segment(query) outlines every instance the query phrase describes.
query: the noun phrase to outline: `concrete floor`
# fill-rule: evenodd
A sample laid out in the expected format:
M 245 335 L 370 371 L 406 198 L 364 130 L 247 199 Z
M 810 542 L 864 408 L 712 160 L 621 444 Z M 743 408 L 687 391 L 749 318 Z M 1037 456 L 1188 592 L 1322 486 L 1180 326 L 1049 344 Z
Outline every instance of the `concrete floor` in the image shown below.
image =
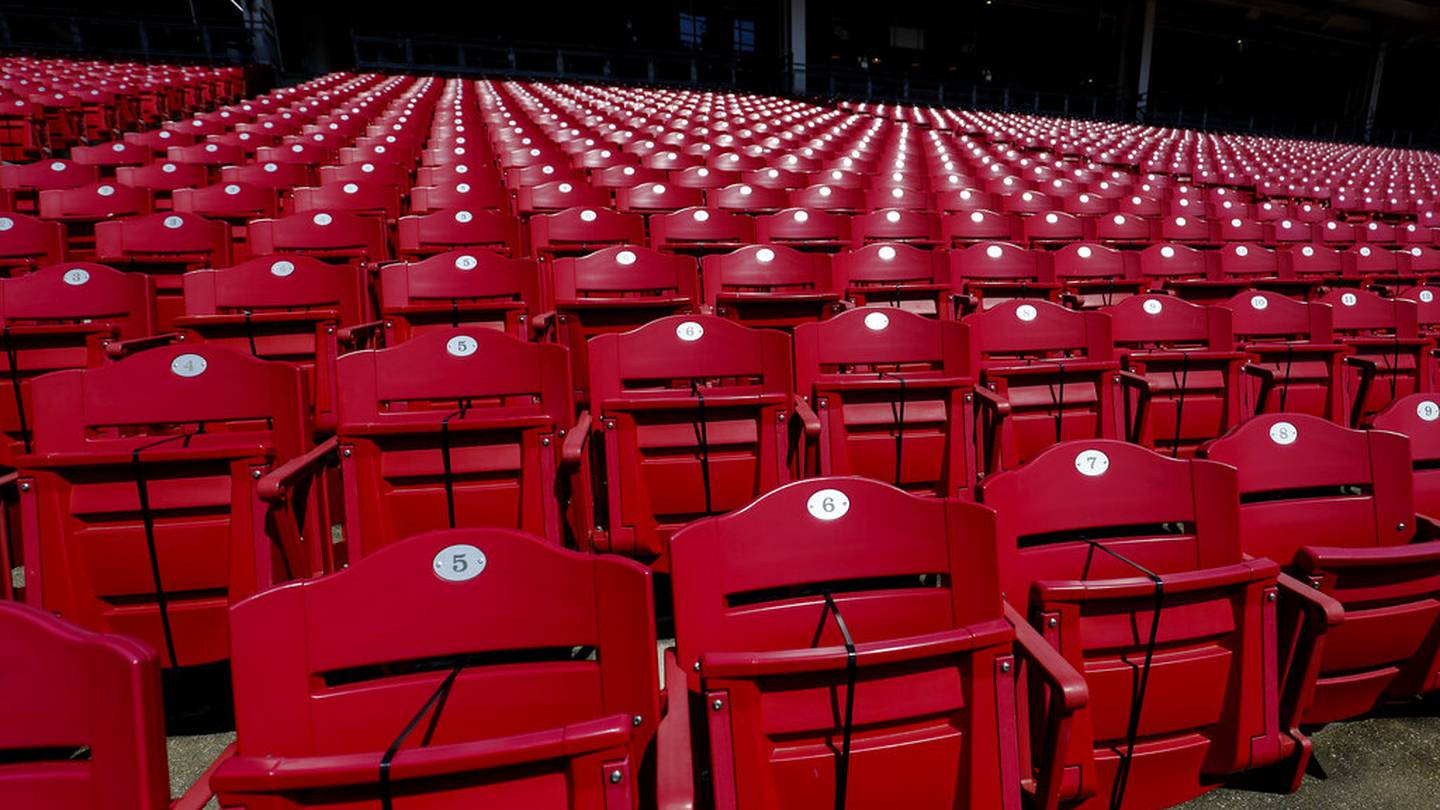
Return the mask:
M 1308 810 L 1362 810 L 1440 808 L 1440 699 L 1432 699 L 1387 712 L 1382 716 L 1329 726 L 1313 736 L 1315 748 L 1328 775 L 1323 779 L 1307 775 L 1300 792 L 1283 796 L 1232 788 L 1218 790 L 1184 806 L 1188 810 L 1234 810 L 1254 808 L 1304 808 Z M 170 737 L 169 750 L 173 794 L 178 796 L 234 738 L 233 732 Z

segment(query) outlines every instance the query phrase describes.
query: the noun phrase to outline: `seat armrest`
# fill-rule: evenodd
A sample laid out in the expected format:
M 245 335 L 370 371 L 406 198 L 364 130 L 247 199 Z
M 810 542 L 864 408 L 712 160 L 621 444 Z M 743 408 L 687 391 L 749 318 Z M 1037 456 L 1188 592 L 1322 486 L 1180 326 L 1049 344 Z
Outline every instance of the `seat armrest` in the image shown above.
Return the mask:
M 531 318 L 530 323 L 531 330 L 533 334 L 537 338 L 553 328 L 555 324 L 556 314 L 555 310 L 549 310 L 535 315 Z
M 656 738 L 657 760 L 657 801 L 659 810 L 693 810 L 695 799 L 693 752 L 689 708 L 689 692 L 686 675 L 679 665 L 674 646 L 664 651 L 665 680 L 667 711 L 658 729 Z
M 578 468 L 582 460 L 592 427 L 592 416 L 588 410 L 581 413 L 575 424 L 566 435 L 562 443 L 561 458 L 562 465 L 568 468 Z
M 1045 724 L 1038 757 L 1032 754 L 1033 762 L 1023 764 L 1023 784 L 1031 799 L 1030 804 L 1040 810 L 1059 810 L 1063 800 L 1068 801 L 1085 797 L 1063 795 L 1066 758 L 1071 745 L 1074 714 L 1089 705 L 1088 685 L 1083 676 L 1056 650 L 1009 604 L 1004 603 L 1005 617 L 1015 632 L 1017 656 L 1023 659 L 1025 673 L 1034 673 L 1049 687 L 1050 699 L 1047 705 L 1031 704 L 1031 713 L 1044 712 Z M 1015 688 L 1022 693 L 1041 694 L 1018 680 Z M 1037 724 L 1033 726 L 1037 734 L 1041 727 Z
M 1379 366 L 1373 359 L 1360 357 L 1352 354 L 1344 356 L 1342 360 L 1345 364 L 1356 368 L 1359 373 L 1355 394 L 1352 402 L 1349 426 L 1353 429 L 1358 428 L 1361 420 L 1363 405 L 1368 396 L 1371 387 L 1379 372 Z
M 1318 622 L 1317 627 L 1322 631 L 1336 627 L 1343 623 L 1345 615 L 1344 607 L 1339 601 L 1290 575 L 1282 572 L 1278 578 L 1278 588 L 1287 599 L 1292 599 L 1314 620 Z
M 815 438 L 819 436 L 821 431 L 821 425 L 817 415 L 803 397 L 797 394 L 792 399 L 796 416 L 801 420 L 806 436 L 810 438 Z
M 338 437 L 330 437 L 303 455 L 289 460 L 260 479 L 257 486 L 257 494 L 263 500 L 269 502 L 278 502 L 284 498 L 286 489 L 302 478 L 312 474 L 318 470 L 338 448 Z
M 1089 701 L 1088 686 L 1083 676 L 1055 649 L 1008 603 L 1004 604 L 1006 620 L 1014 627 L 1018 651 L 1036 665 L 1036 670 L 1054 690 L 1054 694 L 1067 712 L 1073 712 L 1085 707 Z
M 386 322 L 382 320 L 375 320 L 340 328 L 336 333 L 336 342 L 351 348 L 358 348 L 362 340 L 371 335 L 382 335 Z
M 1127 439 L 1132 443 L 1140 443 L 1141 438 L 1153 392 L 1149 381 L 1144 377 L 1132 371 L 1121 370 L 1117 376 L 1122 386 L 1135 390 L 1137 394 L 1136 407 L 1132 422 L 1128 429 Z
M 104 344 L 104 349 L 106 356 L 112 359 L 120 359 L 136 352 L 169 344 L 184 342 L 189 336 L 183 332 L 169 332 L 134 339 L 115 341 L 109 341 Z
M 1270 396 L 1278 381 L 1278 375 L 1276 371 L 1253 363 L 1248 363 L 1240 367 L 1241 372 L 1255 377 L 1259 379 L 1260 387 L 1256 397 L 1255 414 L 1260 414 L 1264 412 Z

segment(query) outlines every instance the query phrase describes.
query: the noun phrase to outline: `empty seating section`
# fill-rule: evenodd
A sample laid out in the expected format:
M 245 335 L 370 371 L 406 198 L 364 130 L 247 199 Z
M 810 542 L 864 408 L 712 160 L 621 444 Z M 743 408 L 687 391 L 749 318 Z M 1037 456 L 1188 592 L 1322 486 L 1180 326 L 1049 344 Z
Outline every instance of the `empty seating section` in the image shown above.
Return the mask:
M 1161 808 L 1254 770 L 1276 789 L 1294 789 L 1311 755 L 1309 730 L 1440 688 L 1440 368 L 1440 155 L 972 110 L 780 98 L 707 90 L 338 73 L 248 97 L 241 70 L 0 56 L 0 648 L 0 692 L 24 694 L 0 728 L 0 806 L 166 807 L 159 670 L 230 666 L 238 739 L 176 810 L 309 807 L 766 808 Z

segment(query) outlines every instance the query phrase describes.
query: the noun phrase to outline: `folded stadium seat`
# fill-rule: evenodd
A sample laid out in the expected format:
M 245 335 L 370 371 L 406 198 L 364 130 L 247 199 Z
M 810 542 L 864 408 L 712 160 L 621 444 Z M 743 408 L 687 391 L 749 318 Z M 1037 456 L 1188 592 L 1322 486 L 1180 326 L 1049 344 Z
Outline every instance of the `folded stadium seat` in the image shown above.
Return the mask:
M 254 163 L 263 164 L 272 162 L 280 164 L 291 164 L 305 167 L 309 176 L 314 177 L 318 166 L 333 162 L 336 156 L 334 150 L 326 146 L 323 141 L 301 140 L 296 136 L 291 136 L 276 146 L 257 148 Z
M 155 650 L 130 637 L 95 633 L 26 605 L 0 601 L 0 638 L 4 638 L 8 654 L 0 667 L 0 691 L 25 697 L 6 710 L 8 719 L 0 739 L 8 763 L 0 773 L 0 805 L 17 808 L 66 807 L 99 810 L 200 810 L 211 797 L 203 775 L 183 798 L 170 803 L 159 660 Z
M 1073 306 L 1080 308 L 1092 308 L 1109 305 L 1141 292 L 1148 285 L 1139 278 L 1139 258 L 1135 252 L 1118 250 L 1101 244 L 1091 242 L 1066 245 L 1049 254 L 1055 280 L 1061 287 L 1061 298 Z
M 759 214 L 776 212 L 788 206 L 788 197 L 785 189 L 769 188 L 741 182 L 706 190 L 706 207 L 741 213 Z
M 957 188 L 948 183 L 935 194 L 934 209 L 943 214 L 960 213 L 969 213 L 975 211 L 995 211 L 1000 204 L 997 196 L 975 188 Z
M 705 256 L 701 261 L 705 305 L 713 314 L 754 327 L 776 328 L 788 331 L 800 324 L 824 320 L 846 308 L 832 278 L 830 257 L 822 253 L 804 252 L 780 245 L 751 245 L 729 253 Z
M 1063 775 L 1050 766 L 1057 747 L 1036 745 L 1037 772 L 1017 761 L 1014 740 L 1022 724 L 1014 711 L 1016 654 L 1056 689 L 1050 729 L 1057 737 L 1071 735 L 1070 715 L 1088 699 L 1079 675 L 1055 655 L 1036 655 L 1046 645 L 1032 631 L 1016 637 L 996 588 L 992 517 L 987 509 L 952 499 L 920 499 L 875 481 L 842 477 L 796 482 L 768 494 L 741 511 L 691 524 L 671 538 L 677 647 L 665 653 L 668 711 L 659 736 L 660 804 L 800 810 L 901 807 L 923 810 L 1020 807 L 1023 783 L 1053 806 Z
M 1303 244 L 1308 244 L 1316 241 L 1313 225 L 1286 217 L 1272 220 L 1261 220 L 1264 224 L 1264 235 L 1262 241 L 1269 245 L 1276 246 Z
M 927 316 L 952 319 L 956 316 L 955 294 L 946 251 L 928 250 L 904 244 L 870 244 L 836 254 L 831 260 L 835 288 L 847 300 L 858 306 L 876 305 L 896 307 Z
M 988 210 L 976 210 L 968 212 L 953 213 L 944 216 L 942 220 L 942 231 L 945 244 L 952 247 L 961 247 L 987 241 L 1009 241 L 1020 236 L 1020 224 L 1015 218 Z
M 1102 310 L 1112 318 L 1112 335 L 1125 367 L 1144 377 L 1151 387 L 1150 423 L 1140 442 L 1166 455 L 1191 457 L 1199 444 L 1223 434 L 1250 414 L 1243 410 L 1244 391 L 1241 370 L 1250 356 L 1235 349 L 1229 309 L 1199 305 L 1166 294 L 1147 294 L 1126 299 Z
M 1227 242 L 1212 254 L 1218 278 L 1207 285 L 1206 297 L 1224 291 L 1227 298 L 1245 289 L 1270 290 L 1300 300 L 1306 300 L 1316 291 L 1317 281 L 1312 277 L 1299 278 L 1294 272 L 1289 253 L 1283 253 L 1252 242 Z M 1229 290 L 1223 290 L 1226 282 L 1232 285 Z
M 1152 244 L 1156 239 L 1157 229 L 1155 221 L 1130 214 L 1117 212 L 1113 214 L 1096 218 L 1092 226 L 1094 240 L 1102 244 L 1124 248 L 1129 247 L 1138 248 Z
M 81 165 L 95 166 L 99 169 L 102 178 L 114 178 L 117 166 L 139 166 L 150 162 L 153 158 L 152 149 L 132 142 L 116 141 L 86 146 L 75 146 L 70 151 L 70 159 Z
M 989 308 L 1013 299 L 1041 299 L 1058 300 L 1061 287 L 1056 283 L 1050 254 L 1043 251 L 1031 250 L 1006 242 L 991 242 L 949 251 L 948 255 L 951 283 L 961 298 L 957 300 L 966 312 Z
M 221 763 L 209 782 L 223 806 L 265 810 L 335 806 L 523 807 L 547 810 L 595 810 L 637 807 L 659 712 L 653 601 L 649 574 L 630 560 L 567 551 L 516 530 L 474 529 L 422 533 L 333 574 L 276 588 L 236 606 L 233 614 L 236 753 Z M 486 621 L 460 633 L 421 618 L 441 616 L 484 616 Z
M 38 159 L 48 150 L 48 139 L 41 109 L 22 98 L 8 98 L 0 102 L 0 159 L 7 161 L 22 161 Z
M 220 171 L 221 183 L 238 183 L 251 185 L 287 193 L 294 188 L 308 185 L 312 181 L 314 174 L 309 166 L 305 164 L 265 161 L 236 166 L 225 166 Z
M 1089 232 L 1084 219 L 1059 211 L 1049 211 L 1024 217 L 1021 221 L 1021 232 L 1024 241 L 1030 248 L 1055 248 L 1084 240 Z
M 147 273 L 155 279 L 157 327 L 167 331 L 183 310 L 181 298 L 181 275 L 191 269 L 228 266 L 233 260 L 228 225 L 188 213 L 170 212 L 97 223 L 95 227 L 95 253 L 98 260 L 122 270 Z
M 594 482 L 593 513 L 579 515 L 581 548 L 636 557 L 662 571 L 667 570 L 666 541 L 673 532 L 692 519 L 736 509 L 792 477 L 794 436 L 801 428 L 792 416 L 793 398 L 790 336 L 774 330 L 750 329 L 732 321 L 708 315 L 677 315 L 657 319 L 632 331 L 596 336 L 589 346 L 589 410 L 566 438 L 563 458 L 571 466 L 589 463 Z
M 12 208 L 16 212 L 33 214 L 38 212 L 38 194 L 45 190 L 78 188 L 95 184 L 99 179 L 99 173 L 96 167 L 63 160 L 48 160 L 25 164 L 11 164 L 0 166 L 0 186 L 9 196 Z M 3 130 L 3 117 L 0 117 L 0 130 Z
M 660 251 L 696 255 L 729 252 L 756 241 L 754 219 L 748 215 L 698 207 L 691 207 L 668 213 L 655 215 L 650 218 L 650 247 Z
M 1345 286 L 1358 286 L 1359 282 L 1354 271 L 1353 261 L 1350 256 L 1320 244 L 1307 244 L 1296 246 L 1291 246 L 1283 252 L 1294 276 L 1299 279 L 1307 280 L 1316 285 L 1317 292 L 1334 285 Z
M 161 161 L 139 166 L 121 166 L 116 170 L 117 183 L 149 192 L 156 210 L 167 210 L 173 207 L 172 200 L 173 194 L 177 189 L 204 186 L 208 181 L 208 175 L 203 167 L 166 161 Z
M 443 210 L 492 210 L 508 213 L 510 209 L 510 198 L 502 187 L 485 183 L 474 183 L 462 181 L 440 185 L 412 187 L 409 193 L 409 212 L 416 214 L 432 213 Z M 333 167 L 322 167 L 322 175 L 326 169 Z
M 583 171 L 565 166 L 556 166 L 546 163 L 505 169 L 504 177 L 506 186 L 513 191 L 523 187 L 532 187 L 550 183 L 566 182 L 572 186 L 571 191 L 558 193 L 570 194 L 574 192 L 574 186 L 586 187 L 586 176 Z M 484 167 L 476 167 L 478 171 L 483 171 Z M 608 189 L 600 189 L 606 192 L 608 201 Z
M 194 184 L 201 185 L 218 180 L 222 167 L 238 165 L 247 162 L 247 149 L 238 145 L 227 145 L 210 141 L 208 142 L 169 146 L 165 153 L 168 161 L 191 166 L 201 169 L 208 175 L 208 179 Z
M 537 335 L 546 335 L 570 349 L 577 401 L 582 405 L 588 401 L 588 341 L 598 334 L 631 330 L 655 319 L 674 314 L 700 311 L 702 300 L 696 261 L 691 257 L 659 253 L 635 244 L 606 248 L 583 256 L 551 259 L 549 280 L 552 310 L 535 317 L 532 325 Z
M 252 221 L 249 227 L 249 241 L 252 255 L 262 256 L 280 253 L 296 253 L 313 257 L 334 264 L 346 264 L 356 267 L 372 266 L 389 258 L 389 244 L 383 223 L 376 219 L 341 211 L 320 211 L 294 214 Z
M 1114 212 L 1115 206 L 1112 201 L 1100 195 L 1086 192 L 1064 197 L 1062 201 L 1062 207 L 1065 212 L 1082 218 L 1091 219 L 1105 216 Z
M 17 275 L 62 261 L 66 255 L 66 234 L 65 225 L 15 213 L 0 214 L 0 276 Z
M 458 249 L 493 251 L 508 256 L 521 256 L 519 224 L 510 214 L 492 210 L 473 211 L 462 209 L 438 211 L 429 214 L 400 217 L 397 225 L 396 246 L 398 257 L 402 259 L 418 259 Z
M 1377 285 L 1383 288 L 1392 288 L 1417 283 L 1421 280 L 1416 274 L 1401 274 L 1401 253 L 1383 247 L 1368 245 L 1358 245 L 1347 250 L 1353 269 L 1353 276 L 1340 278 L 1336 284 L 1351 284 L 1357 286 L 1368 286 Z
M 78 256 L 93 256 L 96 224 L 106 220 L 140 216 L 151 212 L 150 192 L 108 182 L 102 182 L 81 187 L 62 189 L 50 189 L 39 191 L 39 218 L 61 222 L 66 225 L 69 252 Z
M 1194 245 L 1214 245 L 1220 241 L 1219 228 L 1217 224 L 1196 215 L 1186 215 L 1168 216 L 1159 220 L 1158 239 L 1165 242 Z
M 350 182 L 390 186 L 400 189 L 408 188 L 411 184 L 408 163 L 376 162 L 364 160 L 334 165 L 321 166 L 318 171 L 319 182 L 322 187 Z M 498 187 L 492 187 L 487 185 L 486 191 L 493 195 L 508 199 Z
M 822 194 L 813 199 L 803 195 L 811 181 L 806 173 L 789 168 L 768 167 L 751 169 L 741 173 L 737 180 L 743 182 L 766 188 L 787 190 L 794 199 L 798 193 L 803 199 L 796 199 L 789 204 L 795 207 L 810 207 L 833 211 L 822 198 L 830 196 Z M 863 193 L 857 197 L 845 195 L 845 191 L 861 191 L 861 186 L 841 183 L 834 190 L 843 192 L 840 196 L 850 203 L 848 210 L 853 212 L 863 209 Z M 818 179 L 813 187 L 817 192 L 825 179 Z M 850 173 L 841 173 L 843 177 L 848 177 Z M 842 203 L 840 207 L 845 210 L 846 205 Z
M 1440 275 L 1440 248 L 1429 244 L 1412 244 L 1397 250 L 1397 265 L 1398 275 L 1401 280 L 1409 278 L 1430 279 Z M 1411 286 L 1407 284 L 1397 284 L 1392 281 L 1372 281 L 1372 287 L 1381 285 L 1386 293 L 1392 293 L 1403 286 Z
M 1115 212 L 1151 220 L 1157 220 L 1164 216 L 1164 208 L 1159 199 L 1150 196 L 1138 195 L 1122 195 L 1117 198 L 1115 205 Z
M 1001 590 L 1007 602 L 1086 680 L 1091 700 L 1075 717 L 1072 735 L 1058 742 L 1067 785 L 1089 799 L 1064 807 L 1167 807 L 1183 803 L 1239 773 L 1274 765 L 1277 788 L 1295 790 L 1310 756 L 1310 743 L 1278 694 L 1283 682 L 1274 653 L 1282 643 L 1275 603 L 1279 591 L 1314 610 L 1334 603 L 1311 595 L 1309 586 L 1281 576 L 1276 562 L 1244 556 L 1236 527 L 1241 522 L 1235 471 L 1214 462 L 1170 459 L 1120 441 L 1075 440 L 1050 448 L 1022 468 L 992 476 L 981 485 L 981 502 L 995 509 Z M 1049 713 L 1044 701 L 1047 679 L 1039 679 L 1028 690 L 1032 729 Z
M 30 379 L 53 371 L 102 365 L 106 345 L 112 341 L 141 339 L 155 331 L 154 283 L 144 274 L 125 273 L 103 265 L 84 262 L 71 262 L 43 268 L 17 277 L 0 279 L 0 348 L 4 354 L 4 382 L 0 384 L 0 467 L 14 469 L 16 457 L 29 449 L 36 405 L 30 394 Z
M 614 190 L 616 208 L 623 213 L 648 214 L 660 214 L 672 212 L 683 208 L 699 206 L 704 203 L 704 192 L 698 189 L 692 189 L 660 182 L 648 182 Z
M 463 326 L 433 329 L 390 348 L 349 352 L 335 364 L 337 400 L 336 438 L 314 449 L 305 461 L 269 475 L 260 485 L 260 496 L 284 511 L 284 493 L 305 477 L 325 472 L 320 460 L 338 451 L 343 491 L 344 559 L 351 562 L 423 530 L 494 525 L 523 530 L 558 544 L 571 542 L 567 519 L 570 467 L 560 462 L 561 443 L 576 419 L 566 349 L 553 344 L 531 343 L 491 329 Z
M 1397 230 L 1394 225 L 1379 221 L 1370 221 L 1355 229 L 1357 243 L 1375 245 L 1392 245 L 1398 243 Z
M 334 363 L 345 332 L 368 318 L 367 281 L 361 270 L 348 266 L 337 266 L 300 254 L 274 254 L 255 258 L 230 267 L 190 271 L 183 276 L 183 313 L 172 320 L 174 327 L 207 343 L 220 344 L 263 360 L 278 360 L 295 364 L 304 371 L 317 429 L 328 430 L 335 421 Z
M 915 211 L 934 212 L 934 204 L 929 193 L 919 189 L 906 187 L 898 184 L 888 187 L 880 187 L 867 190 L 867 210 L 897 209 L 905 211 Z M 898 173 L 891 175 L 890 179 L 895 182 L 901 176 Z
M 384 345 L 395 345 L 417 335 L 446 328 L 463 326 L 496 329 L 523 339 L 529 339 L 537 316 L 544 310 L 544 291 L 537 263 L 529 258 L 514 259 L 487 251 L 454 250 L 417 261 L 388 264 L 380 268 L 378 280 L 380 320 L 377 325 L 384 330 Z
M 578 180 L 555 180 L 531 186 L 521 186 L 516 189 L 515 212 L 523 218 L 538 214 L 559 212 L 577 207 L 604 208 L 611 204 L 611 191 L 589 186 Z
M 439 166 L 419 166 L 415 172 L 415 186 L 439 186 L 464 182 L 477 186 L 483 185 L 499 187 L 501 178 L 493 166 L 477 164 L 459 163 Z
M 1265 238 L 1266 233 L 1263 223 L 1256 219 L 1234 216 L 1223 216 L 1217 217 L 1218 231 L 1218 240 L 1224 242 L 1235 242 L 1258 243 Z
M 1436 243 L 1436 233 L 1434 229 L 1410 222 L 1397 229 L 1395 243 L 1403 245 L 1417 245 L 1428 246 Z
M 678 169 L 671 169 L 668 173 L 668 182 L 679 187 L 707 190 L 721 188 L 740 182 L 740 177 L 738 173 L 714 169 L 701 165 L 696 165 Z
M 232 239 L 238 245 L 248 243 L 248 222 L 255 219 L 272 218 L 278 215 L 279 208 L 277 191 L 273 189 L 241 182 L 224 182 L 212 185 L 177 189 L 172 194 L 174 211 L 194 214 L 213 220 L 223 221 L 230 225 Z
M 943 497 L 968 496 L 980 474 L 985 448 L 992 447 L 1006 408 L 988 389 L 977 389 L 968 329 L 958 322 L 940 321 L 893 309 L 872 307 L 849 310 L 825 322 L 804 324 L 795 329 L 796 385 L 802 399 L 795 405 L 806 429 L 806 472 L 812 475 L 859 475 L 888 482 L 912 492 Z M 985 428 L 985 443 L 980 445 L 978 420 Z
M 572 208 L 550 214 L 539 214 L 528 219 L 529 252 L 538 258 L 548 256 L 575 256 L 614 245 L 643 244 L 645 240 L 645 222 L 642 216 L 635 214 L 623 214 L 607 208 Z
M 834 251 L 842 249 L 852 244 L 851 217 L 847 215 L 819 210 L 792 208 L 752 217 L 758 243 L 779 246 L 792 246 L 803 249 Z
M 857 214 L 869 210 L 866 192 L 863 188 L 846 188 L 822 183 L 804 188 L 796 188 L 788 192 L 788 207 L 844 214 Z
M 1409 394 L 1433 390 L 1435 382 L 1434 339 L 1420 336 L 1416 301 L 1400 298 L 1384 298 L 1366 290 L 1336 289 L 1318 298 L 1319 303 L 1327 304 L 1332 308 L 1333 329 L 1337 342 L 1351 348 L 1353 353 L 1345 357 L 1350 427 L 1366 425 L 1374 415 L 1399 398 Z
M 591 171 L 589 175 L 589 184 L 595 187 L 614 190 L 633 187 L 639 184 L 665 183 L 667 177 L 666 172 L 658 169 L 632 165 L 617 165 Z M 689 188 L 683 185 L 678 188 Z
M 1059 201 L 1040 191 L 1027 190 L 1014 193 L 1006 193 L 1001 195 L 1000 199 L 1002 212 L 1011 214 L 1028 215 L 1035 215 L 1057 210 L 1061 207 Z
M 1384 700 L 1404 699 L 1436 688 L 1440 637 L 1435 621 L 1440 611 L 1440 547 L 1433 522 L 1416 516 L 1408 441 L 1402 436 L 1381 430 L 1355 431 L 1306 414 L 1266 414 L 1247 421 L 1224 437 L 1204 446 L 1202 455 L 1238 468 L 1241 509 L 1240 534 L 1243 549 L 1252 556 L 1272 558 L 1317 593 L 1337 599 L 1343 606 L 1319 648 L 1319 660 L 1309 664 L 1317 685 L 1300 693 L 1314 698 L 1297 703 L 1307 726 L 1363 715 Z M 1281 660 L 1289 660 L 1289 650 L 1282 645 Z M 1303 670 L 1292 663 L 1290 677 Z
M 1440 398 L 1432 392 L 1407 395 L 1393 402 L 1371 420 L 1370 427 L 1376 430 L 1396 432 L 1409 438 L 1411 463 L 1413 474 L 1415 508 L 1418 514 L 1435 520 L 1440 513 L 1440 426 L 1435 423 L 1440 417 Z
M 936 215 L 925 211 L 910 209 L 889 208 L 865 213 L 853 217 L 850 222 L 853 242 L 858 246 L 878 242 L 911 244 L 918 247 L 935 248 L 946 244 L 943 235 L 941 221 Z
M 1330 220 L 1315 224 L 1315 231 L 1319 236 L 1319 240 L 1322 244 L 1335 246 L 1343 248 L 1353 244 L 1357 238 L 1356 230 L 1352 224 L 1341 221 Z
M 285 212 L 295 214 L 322 211 L 341 211 L 379 220 L 383 224 L 392 224 L 399 217 L 401 206 L 399 190 L 395 187 L 370 183 L 345 182 L 329 185 L 295 188 Z
M 980 382 L 1010 405 L 1010 417 L 1003 423 L 998 464 L 1006 469 L 1028 461 L 1052 444 L 1074 438 L 1124 438 L 1135 442 L 1147 433 L 1149 384 L 1142 376 L 1122 369 L 1112 340 L 1109 316 L 1101 312 L 1071 310 L 1051 301 L 1017 298 L 965 317 L 979 357 Z
M 1245 413 L 1289 412 L 1310 414 L 1344 424 L 1349 415 L 1344 393 L 1342 365 L 1350 350 L 1334 339 L 1332 308 L 1326 304 L 1301 302 L 1271 291 L 1244 291 L 1217 305 L 1231 310 L 1233 332 L 1237 347 L 1255 359 L 1243 369 L 1251 379 L 1246 383 Z
M 302 454 L 309 445 L 310 429 L 300 371 L 289 364 L 264 362 L 220 346 L 183 345 L 154 348 L 102 367 L 54 372 L 30 381 L 30 392 L 35 403 L 32 452 L 19 458 L 20 519 L 26 602 L 92 629 L 130 634 L 162 653 L 164 666 L 207 664 L 227 658 L 226 606 L 276 580 L 308 575 L 320 569 L 320 545 L 277 534 L 256 522 L 255 487 L 263 472 Z

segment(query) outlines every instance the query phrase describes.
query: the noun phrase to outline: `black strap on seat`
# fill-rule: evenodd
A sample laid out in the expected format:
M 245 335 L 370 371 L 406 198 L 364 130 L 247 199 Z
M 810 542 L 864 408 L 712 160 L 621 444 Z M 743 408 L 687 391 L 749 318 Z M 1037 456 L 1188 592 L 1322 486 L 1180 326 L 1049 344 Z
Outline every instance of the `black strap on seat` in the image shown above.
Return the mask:
M 1161 576 L 1124 555 L 1095 540 L 1081 538 L 1093 548 L 1100 550 L 1140 572 L 1154 583 L 1154 603 L 1152 621 L 1140 675 L 1135 687 L 1132 691 L 1131 710 L 1127 723 L 1124 751 L 1116 772 L 1109 799 L 1109 810 L 1120 810 L 1123 804 L 1134 755 L 1134 750 L 1153 661 L 1153 656 L 1158 637 L 1158 629 L 1163 607 L 1164 583 Z
M 256 345 L 253 322 L 253 310 L 246 309 L 242 311 L 249 349 L 252 357 L 259 357 Z
M 1291 378 L 1291 372 L 1293 363 L 1294 343 L 1287 343 L 1286 348 L 1285 368 L 1284 377 L 1281 388 L 1279 403 L 1279 411 L 1284 412 L 1286 409 L 1286 401 Z
M 697 378 L 690 378 L 691 394 L 697 399 L 696 418 L 691 425 L 698 445 L 706 515 L 714 514 L 710 469 L 710 449 L 708 439 L 708 429 L 704 394 Z
M 1172 451 L 1172 458 L 1177 458 L 1181 436 L 1183 421 L 1183 409 L 1188 386 L 1189 352 L 1182 351 L 1182 365 L 1178 387 L 1178 394 L 1176 401 L 1175 430 Z M 1172 369 L 1172 383 L 1176 374 Z
M 904 438 L 907 383 L 906 379 L 892 372 L 879 371 L 879 376 L 897 381 L 899 388 L 898 399 L 891 402 L 891 415 L 895 422 L 894 436 L 895 440 L 895 472 L 894 483 L 897 488 L 902 486 L 902 469 Z
M 458 409 L 442 418 L 441 423 L 441 445 L 444 485 L 446 497 L 448 525 L 450 529 L 456 528 L 454 482 L 452 464 L 449 423 L 452 418 L 464 418 L 469 406 L 469 400 L 460 400 Z
M 842 725 L 842 745 L 836 765 L 835 810 L 845 810 L 848 791 L 848 781 L 853 729 L 854 698 L 858 671 L 857 651 L 853 638 L 831 593 L 826 589 L 822 594 L 825 601 L 820 623 L 822 628 L 827 617 L 833 616 L 847 652 L 846 671 L 846 702 Z
M 459 675 L 466 665 L 463 659 L 456 663 L 449 673 L 406 725 L 399 735 L 393 740 L 380 760 L 378 772 L 378 783 L 382 810 L 393 810 L 393 790 L 391 782 L 391 765 L 405 739 L 412 733 L 422 719 L 434 708 L 431 719 L 421 743 L 421 747 L 427 747 L 430 743 L 453 686 Z
M 15 404 L 18 421 L 25 452 L 30 454 L 32 446 L 31 436 L 28 424 L 27 414 L 23 398 L 22 383 L 18 366 L 18 352 L 13 345 L 10 326 L 6 325 L 0 335 L 3 339 L 5 352 L 10 373 L 10 382 Z
M 154 520 L 149 497 L 148 484 L 140 457 L 143 451 L 171 442 L 182 440 L 188 445 L 191 435 L 187 433 L 168 437 L 135 448 L 132 452 L 132 463 L 151 573 L 167 656 L 172 667 L 179 667 L 168 609 L 168 596 L 164 588 L 157 551 Z
M 1054 422 L 1055 438 L 1056 443 L 1063 441 L 1063 418 L 1065 393 L 1064 389 L 1065 381 L 1065 367 L 1063 362 L 1056 362 L 1058 381 L 1055 386 L 1050 387 L 1051 400 L 1055 408 Z M 1058 387 L 1058 397 L 1056 392 Z
M 452 321 L 451 326 L 457 329 L 460 325 L 460 308 L 458 298 L 451 298 L 451 302 L 452 308 L 451 312 L 452 316 Z

